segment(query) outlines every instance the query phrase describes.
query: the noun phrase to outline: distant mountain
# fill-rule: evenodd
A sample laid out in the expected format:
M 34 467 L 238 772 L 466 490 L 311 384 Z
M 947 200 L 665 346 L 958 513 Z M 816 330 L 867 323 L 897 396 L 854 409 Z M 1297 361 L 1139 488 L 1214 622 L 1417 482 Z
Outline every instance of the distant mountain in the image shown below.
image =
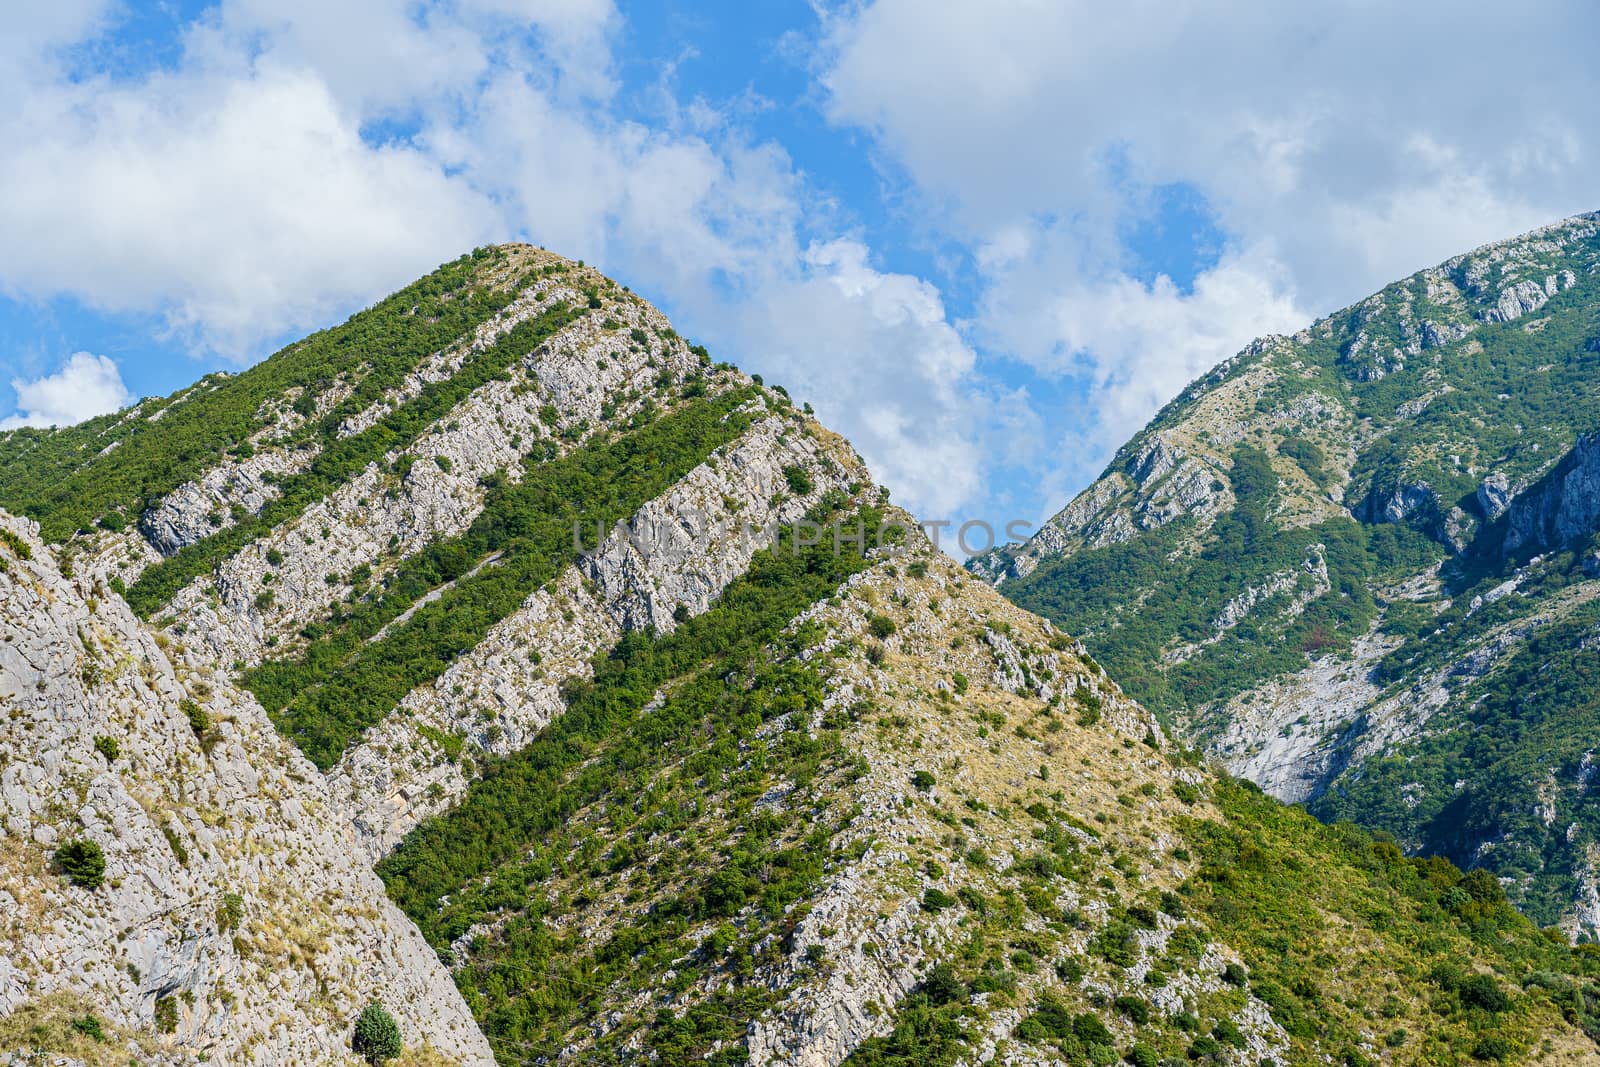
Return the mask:
M 1516 913 L 1493 878 L 1401 852 L 1348 826 L 1328 827 L 1200 764 L 1068 636 L 941 557 L 888 502 L 850 446 L 771 388 L 691 347 L 644 301 L 583 265 L 515 244 L 479 251 L 255 367 L 75 428 L 0 436 L 0 1062 L 273 1064 L 394 1062 L 777 1065 L 1308 1063 L 1586 1062 L 1598 1055 L 1600 966 Z M 1522 527 L 1533 537 L 1564 529 L 1564 491 L 1552 484 Z M 1431 551 L 1420 535 L 1395 538 L 1395 553 Z
M 1392 833 L 1405 848 L 1494 872 L 1529 915 L 1586 937 L 1600 930 L 1600 818 L 1589 798 L 1593 752 L 1600 743 L 1600 541 L 1600 216 L 1585 215 L 1467 254 L 1403 280 L 1291 337 L 1265 337 L 1191 386 L 1119 452 L 1104 474 L 1028 542 L 973 560 L 972 567 L 1016 601 L 1077 634 L 1131 693 L 1234 770 L 1327 819 L 1349 819 Z

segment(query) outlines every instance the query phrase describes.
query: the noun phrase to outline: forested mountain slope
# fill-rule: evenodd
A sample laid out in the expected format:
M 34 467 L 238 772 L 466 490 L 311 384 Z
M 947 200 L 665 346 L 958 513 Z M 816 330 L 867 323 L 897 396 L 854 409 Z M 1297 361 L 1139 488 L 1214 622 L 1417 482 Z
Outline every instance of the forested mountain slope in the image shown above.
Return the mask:
M 307 1063 L 385 1059 L 383 1026 L 355 1024 L 369 1003 L 390 1015 L 411 1062 L 750 1064 L 1161 1063 L 1586 1062 L 1600 1032 L 1600 960 L 1534 928 L 1491 880 L 1316 821 L 1203 767 L 1070 638 L 939 556 L 877 487 L 852 449 L 771 388 L 689 346 L 647 303 L 591 270 L 526 245 L 484 249 L 253 368 L 76 428 L 0 437 L 0 879 L 7 895 L 0 1048 L 81 1062 Z
M 1266 337 L 1193 384 L 1120 451 L 1106 472 L 1031 540 L 971 562 L 1010 597 L 1079 635 L 1125 686 L 1186 736 L 1280 797 L 1393 833 L 1406 848 L 1493 871 L 1530 915 L 1586 935 L 1600 926 L 1595 819 L 1587 796 L 1595 737 L 1600 492 L 1600 224 L 1589 214 L 1475 251 L 1401 281 L 1291 337 Z

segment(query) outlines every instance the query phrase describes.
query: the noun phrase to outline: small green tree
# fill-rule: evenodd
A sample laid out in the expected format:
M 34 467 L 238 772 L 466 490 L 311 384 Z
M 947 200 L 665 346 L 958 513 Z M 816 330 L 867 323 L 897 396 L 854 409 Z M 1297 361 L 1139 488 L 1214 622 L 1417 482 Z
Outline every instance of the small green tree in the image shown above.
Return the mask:
M 233 892 L 224 893 L 216 911 L 216 921 L 219 932 L 225 932 L 237 929 L 243 917 L 243 899 L 241 895 Z
M 158 1033 L 175 1033 L 178 1025 L 178 1006 L 176 998 L 170 995 L 158 997 L 154 1005 L 154 1019 Z
M 197 737 L 203 734 L 209 726 L 209 716 L 201 706 L 191 699 L 186 698 L 180 701 L 179 709 L 185 716 L 194 733 Z
M 102 849 L 97 843 L 84 839 L 76 839 L 65 843 L 55 852 L 55 860 L 58 867 L 74 884 L 90 890 L 97 889 L 103 882 L 106 863 Z
M 397 1023 L 381 1004 L 373 1002 L 364 1009 L 356 1022 L 351 1041 L 353 1050 L 375 1066 L 401 1055 L 402 1041 Z
M 922 991 L 927 997 L 930 1004 L 938 1006 L 963 1000 L 967 997 L 967 988 L 949 963 L 939 963 L 929 970 L 922 983 Z
M 1493 976 L 1488 974 L 1476 974 L 1466 978 L 1460 983 L 1458 994 L 1463 1004 L 1493 1013 L 1508 1011 L 1511 1005 L 1510 999 Z

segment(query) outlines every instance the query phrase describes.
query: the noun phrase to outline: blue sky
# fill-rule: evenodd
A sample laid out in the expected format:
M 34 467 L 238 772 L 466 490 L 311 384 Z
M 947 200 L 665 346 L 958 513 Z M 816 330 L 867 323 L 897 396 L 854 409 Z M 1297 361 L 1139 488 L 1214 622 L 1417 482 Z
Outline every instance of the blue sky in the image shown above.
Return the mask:
M 1413 270 L 1479 244 L 1600 205 L 1596 190 L 1596 17 L 1585 3 L 1534 2 L 1511 24 L 1489 3 L 1372 4 L 1128 3 L 1111 19 L 1102 5 L 1028 0 L 610 4 L 609 0 L 223 0 L 219 3 L 64 0 L 0 16 L 0 126 L 12 151 L 0 163 L 0 425 L 70 421 L 258 359 L 481 242 L 525 238 L 597 264 L 649 297 L 719 356 L 785 385 L 854 441 L 899 500 L 929 518 L 1041 521 L 1095 475 L 1118 444 L 1189 380 L 1261 333 L 1292 330 Z

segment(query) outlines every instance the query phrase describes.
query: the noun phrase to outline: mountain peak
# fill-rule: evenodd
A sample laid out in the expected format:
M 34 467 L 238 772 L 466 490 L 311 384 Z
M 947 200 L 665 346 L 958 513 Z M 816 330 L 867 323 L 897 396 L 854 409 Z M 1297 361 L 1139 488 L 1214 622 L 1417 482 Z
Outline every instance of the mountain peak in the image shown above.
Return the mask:
M 1551 681 L 1549 706 L 1518 710 L 1509 679 L 1545 663 L 1568 680 L 1586 668 L 1581 637 L 1600 588 L 1583 563 L 1597 529 L 1591 457 L 1600 393 L 1600 215 L 1587 213 L 1478 249 L 1407 277 L 1289 337 L 1259 341 L 1186 389 L 1120 451 L 1105 472 L 1029 542 L 973 561 L 973 569 L 1082 638 L 1125 685 L 1183 735 L 1285 799 L 1391 831 L 1405 847 L 1493 870 L 1537 918 L 1589 933 L 1595 920 L 1593 829 L 1565 798 L 1585 756 L 1580 708 Z M 1512 813 L 1544 810 L 1544 827 Z
M 1496 885 L 1286 808 L 1201 765 L 1073 637 L 964 573 L 888 502 L 851 446 L 771 388 L 691 345 L 652 306 L 592 269 L 524 244 L 479 249 L 259 365 L 75 428 L 0 437 L 0 506 L 0 572 L 0 857 L 7 893 L 28 906 L 6 912 L 0 1010 L 32 1027 L 15 1043 L 43 1054 L 103 1057 L 97 1031 L 121 1062 L 339 1063 L 403 1043 L 412 1062 L 865 1065 L 1006 1062 L 1411 1062 L 1587 1049 L 1592 989 L 1580 959 L 1513 912 Z M 1204 450 L 1186 437 L 1153 435 L 1131 457 L 1132 480 L 1171 482 Z M 1327 540 L 1294 549 L 1313 586 L 1340 576 Z M 1245 453 L 1228 492 L 1252 501 L 1262 461 Z

